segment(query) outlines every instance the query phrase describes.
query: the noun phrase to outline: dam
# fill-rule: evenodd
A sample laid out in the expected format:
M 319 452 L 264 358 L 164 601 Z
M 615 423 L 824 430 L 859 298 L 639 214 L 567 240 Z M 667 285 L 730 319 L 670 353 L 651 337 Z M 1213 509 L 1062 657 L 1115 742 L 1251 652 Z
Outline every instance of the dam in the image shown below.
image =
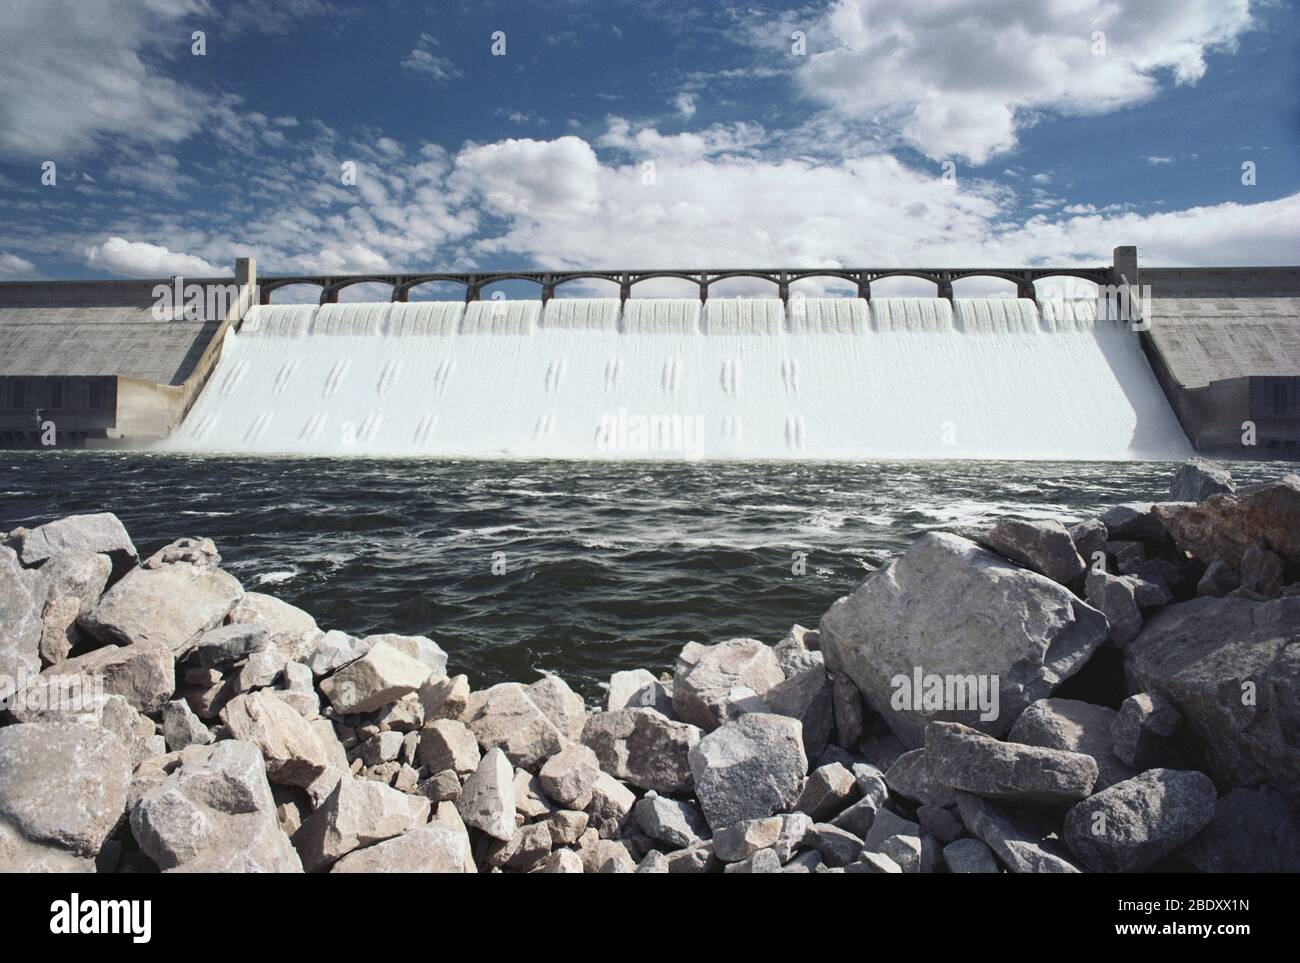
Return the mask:
M 258 278 L 251 261 L 239 261 L 234 278 L 187 282 L 203 293 L 224 285 L 233 295 L 214 317 L 211 297 L 159 320 L 155 292 L 172 282 L 38 282 L 0 285 L 0 443 L 38 447 L 53 424 L 61 445 L 145 445 L 185 451 L 436 457 L 795 459 L 954 458 L 1097 460 L 1181 458 L 1195 450 L 1220 457 L 1293 458 L 1300 449 L 1300 270 L 1293 268 L 1140 268 L 1130 246 L 1103 268 L 533 273 Z M 1118 311 L 1106 297 L 1067 299 L 1039 296 L 1044 280 L 1059 274 L 1139 296 L 1142 316 Z M 976 274 L 1013 281 L 1017 298 L 953 298 L 952 281 Z M 633 298 L 633 285 L 667 275 L 699 284 L 699 298 Z M 740 275 L 771 281 L 778 297 L 710 298 L 710 285 Z M 933 282 L 937 298 L 876 297 L 871 284 L 897 274 Z M 536 300 L 480 299 L 482 287 L 505 278 L 534 281 L 542 295 Z M 857 289 L 857 297 L 804 297 L 791 283 L 828 274 Z M 556 298 L 558 285 L 590 278 L 616 282 L 618 298 Z M 408 300 L 428 280 L 455 280 L 465 285 L 465 301 Z M 340 291 L 366 281 L 391 284 L 390 301 L 339 303 Z M 321 289 L 317 304 L 275 304 L 275 291 L 305 282 Z

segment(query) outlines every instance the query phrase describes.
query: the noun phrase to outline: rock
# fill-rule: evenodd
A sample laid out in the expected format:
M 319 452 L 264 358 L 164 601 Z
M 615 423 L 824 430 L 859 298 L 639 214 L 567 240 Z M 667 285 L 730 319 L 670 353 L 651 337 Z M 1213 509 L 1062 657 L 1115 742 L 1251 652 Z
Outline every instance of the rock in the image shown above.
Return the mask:
M 567 741 L 576 741 L 581 738 L 586 721 L 586 710 L 583 700 L 559 676 L 547 675 L 540 680 L 525 687 L 525 694 L 557 728 Z
M 554 852 L 534 871 L 542 873 L 561 873 L 580 874 L 584 872 L 583 860 L 577 853 L 570 849 L 561 849 Z
M 371 712 L 393 703 L 409 693 L 417 691 L 431 672 L 428 666 L 404 653 L 391 642 L 381 641 L 372 646 L 362 657 L 348 664 L 320 683 L 322 693 L 330 702 L 335 711 L 344 714 Z
M 1207 564 L 1218 559 L 1239 570 L 1243 555 L 1251 546 L 1261 542 L 1265 548 L 1292 563 L 1300 562 L 1300 476 L 1288 475 L 1279 480 L 1237 495 L 1221 494 L 1213 495 L 1198 504 L 1176 503 L 1156 505 L 1152 511 L 1170 532 L 1179 548 L 1190 553 Z
M 517 814 L 528 822 L 548 818 L 557 808 L 547 796 L 538 777 L 521 768 L 516 768 L 514 776 L 514 788 Z
M 821 646 L 831 667 L 852 677 L 866 700 L 908 748 L 923 743 L 925 723 L 931 719 L 958 721 L 994 735 L 1004 735 L 1024 707 L 1048 695 L 1085 662 L 1107 637 L 1106 618 L 1057 583 L 1011 563 L 965 539 L 947 533 L 927 533 L 906 552 L 831 607 L 821 620 Z M 936 680 L 950 708 L 926 708 L 926 697 Z M 978 706 L 980 683 L 999 686 L 996 705 Z M 924 691 L 911 693 L 916 676 L 921 676 Z
M 495 843 L 490 849 L 487 858 L 487 865 L 493 867 L 502 867 L 515 870 L 525 870 L 548 856 L 552 847 L 552 841 L 547 823 L 543 822 L 519 827 L 509 841 Z
M 893 835 L 878 843 L 877 852 L 892 859 L 905 874 L 918 874 L 922 872 L 922 842 L 919 837 L 907 835 Z
M 1086 565 L 1091 568 L 1099 561 L 1104 561 L 1108 532 L 1105 524 L 1098 518 L 1090 518 L 1067 527 L 1077 552 Z
M 456 807 L 466 824 L 481 830 L 487 835 L 502 841 L 511 839 L 515 830 L 515 798 L 513 784 L 513 770 L 509 760 L 500 748 L 491 748 L 483 757 L 478 768 L 465 782 Z
M 6 698 L 18 687 L 20 676 L 37 674 L 40 670 L 39 650 L 44 627 L 43 616 L 48 588 L 40 574 L 23 571 L 16 555 L 10 548 L 0 545 L 0 623 L 5 629 L 0 635 L 0 701 Z
M 1283 564 L 1281 558 L 1258 543 L 1246 549 L 1242 556 L 1241 565 L 1241 583 L 1238 591 L 1245 597 L 1265 600 L 1278 598 L 1281 593 L 1283 577 Z
M 776 853 L 770 849 L 761 849 L 744 860 L 726 865 L 724 869 L 725 873 L 778 873 L 782 871 L 782 865 Z
M 1239 587 L 1241 583 L 1241 579 L 1225 561 L 1215 560 L 1208 565 L 1204 574 L 1197 584 L 1197 595 L 1220 598 L 1228 595 Z
M 832 686 L 830 676 L 820 664 L 800 672 L 773 686 L 764 693 L 763 698 L 770 712 L 798 719 L 802 725 L 806 755 L 811 759 L 820 756 L 827 746 L 833 721 Z
M 533 771 L 546 759 L 560 750 L 567 742 L 566 737 L 549 717 L 531 700 L 525 687 L 516 683 L 503 683 L 494 686 L 482 693 L 477 705 L 468 706 L 466 712 L 470 717 L 468 724 L 484 751 L 500 747 L 512 763 Z
M 1188 841 L 1209 824 L 1215 813 L 1216 790 L 1209 778 L 1199 772 L 1154 769 L 1115 785 L 1074 806 L 1066 815 L 1063 833 L 1065 843 L 1087 868 L 1097 872 L 1136 872 L 1146 868 Z
M 626 847 L 622 842 L 602 838 L 595 841 L 593 845 L 582 852 L 585 873 L 635 873 L 636 864 Z
M 797 811 L 805 813 L 818 822 L 827 820 L 848 806 L 856 792 L 856 782 L 853 774 L 841 764 L 835 763 L 820 767 L 810 774 L 798 799 L 795 807 Z
M 832 824 L 818 823 L 804 837 L 804 844 L 819 851 L 825 863 L 831 867 L 843 867 L 858 860 L 862 855 L 865 847 L 862 839 Z
M 942 853 L 944 864 L 950 873 L 997 873 L 1001 871 L 989 847 L 979 839 L 965 838 L 952 842 L 945 846 Z
M 367 768 L 398 760 L 404 741 L 404 734 L 393 731 L 383 731 L 365 741 L 357 750 L 357 756 Z M 477 746 L 475 742 L 474 751 L 477 758 Z M 435 770 L 446 768 L 435 766 Z
M 446 801 L 454 801 L 459 797 L 461 790 L 461 783 L 456 773 L 451 770 L 444 770 L 418 784 L 417 791 L 424 795 L 435 803 Z
M 832 687 L 832 704 L 833 716 L 838 743 L 843 746 L 855 746 L 863 735 L 863 709 L 861 696 L 856 686 L 849 677 L 841 673 L 831 673 Z
M 244 593 L 235 577 L 221 570 L 181 563 L 132 570 L 105 592 L 93 609 L 80 619 L 80 626 L 92 636 L 104 642 L 127 645 L 143 642 L 160 642 L 177 658 L 185 655 L 203 633 L 220 625 Z
M 1154 581 L 1135 575 L 1118 576 L 1133 588 L 1135 601 L 1141 610 L 1166 605 L 1173 601 L 1173 597 L 1166 583 L 1161 581 Z
M 615 778 L 606 773 L 602 772 L 597 778 L 591 789 L 592 798 L 588 805 L 589 824 L 603 839 L 621 833 L 636 802 L 635 794 Z
M 713 646 L 703 646 L 693 643 L 684 648 L 678 662 L 673 684 L 673 704 L 678 718 L 710 732 L 742 711 L 762 707 L 755 699 L 786 678 L 772 649 L 753 639 L 733 639 Z
M 66 598 L 75 599 L 79 605 L 79 613 L 90 611 L 104 592 L 113 569 L 112 563 L 107 555 L 83 550 L 67 550 L 50 558 L 38 569 L 49 588 L 49 599 Z
M 1113 505 L 1101 514 L 1101 521 L 1106 525 L 1109 542 L 1135 542 L 1154 545 L 1165 545 L 1171 542 L 1170 534 L 1162 520 L 1154 510 L 1157 506 L 1147 503 Z
M 408 795 L 375 780 L 343 777 L 320 805 L 303 823 L 292 839 L 306 870 L 311 872 L 326 868 L 353 851 L 408 833 L 426 824 L 430 813 L 430 801 L 422 796 Z
M 785 678 L 789 679 L 811 669 L 824 669 L 824 657 L 816 648 L 817 632 L 796 624 L 790 631 L 773 649 Z
M 1182 721 L 1181 715 L 1173 704 L 1153 691 L 1132 695 L 1122 703 L 1119 712 L 1113 716 L 1110 730 L 1115 754 L 1127 764 L 1141 771 L 1157 765 L 1170 739 L 1177 731 Z
M 932 772 L 924 749 L 916 749 L 899 756 L 884 775 L 884 779 L 891 793 L 919 803 L 946 806 L 956 804 L 955 790 Z
M 201 667 L 212 667 L 234 662 L 267 647 L 269 643 L 269 634 L 265 628 L 255 624 L 246 623 L 223 625 L 200 634 L 195 645 L 194 658 Z
M 651 850 L 642 859 L 634 872 L 639 873 L 669 873 L 668 860 L 663 854 L 656 850 Z
M 123 696 L 137 712 L 156 713 L 171 699 L 175 691 L 174 659 L 171 650 L 160 642 L 144 641 L 124 646 L 107 646 L 67 660 L 49 671 L 64 675 L 86 675 L 101 680 L 106 692 Z
M 864 797 L 842 811 L 830 821 L 833 826 L 847 831 L 856 836 L 864 838 L 870 831 L 878 814 L 881 810 L 882 799 L 874 797 Z
M 1061 584 L 1067 584 L 1083 574 L 1085 565 L 1076 548 L 1070 533 L 1061 522 L 1053 520 L 1026 520 L 1007 518 L 999 520 L 982 538 L 983 544 L 1006 558 L 1025 566 Z
M 807 769 L 800 723 L 788 717 L 762 713 L 750 713 L 725 724 L 702 738 L 689 752 L 689 761 L 698 800 L 707 821 L 715 830 L 745 819 L 762 817 L 792 809 L 797 801 Z
M 606 702 L 606 711 L 614 711 L 625 708 L 652 708 L 671 718 L 673 714 L 671 697 L 664 686 L 652 673 L 643 669 L 616 672 L 611 675 Z
M 431 824 L 347 854 L 332 866 L 331 873 L 462 873 L 475 871 L 468 837 L 464 831 L 435 824 Z
M 547 823 L 551 834 L 552 844 L 556 846 L 570 846 L 576 844 L 588 827 L 589 817 L 585 812 L 569 810 L 559 810 L 548 816 Z
M 325 676 L 364 656 L 370 648 L 370 641 L 354 637 L 337 630 L 331 630 L 323 634 L 316 641 L 315 647 L 306 659 L 306 663 L 316 677 Z
M 895 861 L 888 856 L 881 853 L 868 851 L 862 853 L 859 859 L 845 867 L 845 872 L 879 874 L 900 874 L 904 871 Z
M 145 793 L 130 813 L 131 832 L 142 850 L 163 871 L 206 872 L 301 872 L 300 859 L 279 825 L 274 800 L 265 775 L 261 753 L 254 744 L 229 739 L 208 747 L 190 747 L 179 768 Z
M 714 851 L 718 858 L 727 863 L 733 863 L 748 859 L 759 851 L 775 847 L 779 863 L 789 859 L 798 848 L 812 828 L 813 822 L 804 814 L 799 813 L 791 815 L 775 816 L 742 821 L 718 831 L 713 837 Z
M 82 858 L 97 855 L 125 812 L 132 767 L 128 751 L 120 739 L 104 728 L 65 722 L 15 724 L 0 729 L 0 822 L 31 843 L 60 848 Z
M 1117 712 L 1109 708 L 1075 700 L 1052 698 L 1035 702 L 1017 720 L 1008 736 L 1010 742 L 1083 754 L 1091 757 L 1097 765 L 1099 775 L 1092 791 L 1098 791 L 1138 774 L 1115 754 L 1112 730 Z
M 138 554 L 126 530 L 118 518 L 110 513 L 69 516 L 25 531 L 19 538 L 18 552 L 24 566 L 31 566 L 69 551 L 103 554 L 109 557 L 115 575 L 120 576 L 138 562 Z
M 268 692 L 262 691 L 233 698 L 222 711 L 221 716 L 234 738 L 257 745 L 264 757 L 268 778 L 277 784 L 308 787 L 327 770 L 336 767 L 327 745 L 323 743 L 316 730 L 294 710 Z
M 685 792 L 692 787 L 689 753 L 700 739 L 700 729 L 693 725 L 669 720 L 653 709 L 636 708 L 591 714 L 581 734 L 581 741 L 593 750 L 602 769 L 617 778 L 634 786 L 666 794 Z
M 722 865 L 714 855 L 711 841 L 703 841 L 666 856 L 669 873 L 697 874 L 717 871 Z
M 444 718 L 460 720 L 467 706 L 470 693 L 467 675 L 458 675 L 454 677 L 431 677 L 423 683 L 417 695 L 421 707 L 423 720 L 425 724 Z
M 245 693 L 272 685 L 280 676 L 285 665 L 283 653 L 270 648 L 252 653 L 241 665 L 231 681 L 233 690 L 238 693 Z
M 1207 827 L 1180 850 L 1179 855 L 1194 868 L 1205 873 L 1253 873 L 1257 872 L 1300 873 L 1300 806 L 1268 787 L 1255 790 L 1235 788 L 1217 800 L 1214 817 Z
M 1065 851 L 1047 832 L 1027 821 L 1015 819 L 991 803 L 971 794 L 958 792 L 957 801 L 962 821 L 972 835 L 987 844 L 999 861 L 1013 873 L 1075 873 L 1079 872 Z
M 286 661 L 304 663 L 316 649 L 318 641 L 323 637 L 314 618 L 307 612 L 272 596 L 256 592 L 246 592 L 228 616 L 229 623 L 254 626 L 264 629 L 268 634 L 270 646 L 284 654 Z
M 1213 495 L 1235 492 L 1236 488 L 1228 471 L 1219 465 L 1198 459 L 1193 459 L 1179 466 L 1171 480 L 1170 491 L 1170 500 L 1176 502 L 1200 502 Z
M 931 722 L 926 731 L 926 758 L 933 771 L 940 772 L 944 781 L 953 787 L 995 801 L 1030 807 L 1064 808 L 1090 795 L 1098 776 L 1098 765 L 1092 757 L 1079 753 L 999 741 L 958 723 Z
M 162 712 L 162 726 L 166 745 L 169 751 L 178 751 L 191 744 L 206 745 L 213 741 L 213 735 L 183 700 L 173 700 L 164 706 Z
M 540 770 L 539 777 L 541 785 L 547 795 L 561 805 L 577 809 L 583 809 L 590 799 L 592 789 L 601 771 L 601 764 L 596 754 L 589 746 L 578 743 L 568 746 L 547 760 Z
M 447 654 L 435 641 L 423 636 L 408 636 L 396 634 L 380 634 L 370 636 L 362 641 L 367 645 L 367 651 L 382 642 L 423 664 L 436 676 L 446 676 Z
M 97 858 L 80 856 L 73 852 L 54 845 L 39 843 L 28 840 L 4 822 L 0 820 L 0 873 L 12 874 L 23 873 L 93 873 L 97 871 Z M 114 843 L 111 839 L 105 846 L 103 852 L 107 852 Z
M 639 828 L 645 835 L 673 850 L 683 849 L 693 845 L 710 835 L 704 817 L 688 802 L 648 793 L 634 805 L 634 817 Z
M 869 850 L 875 851 L 883 840 L 891 836 L 920 836 L 922 831 L 919 824 L 911 820 L 906 819 L 887 809 L 881 809 L 867 834 L 863 838 L 864 847 Z
M 1297 694 L 1300 690 L 1300 661 L 1295 656 L 1294 640 L 1300 629 L 1300 597 L 1286 597 L 1269 602 L 1204 597 L 1166 607 L 1149 619 L 1141 634 L 1124 651 L 1126 676 L 1130 693 L 1153 692 L 1172 702 L 1183 716 L 1195 744 L 1203 751 L 1208 773 L 1227 786 L 1251 787 L 1268 783 L 1291 797 L 1300 796 L 1300 752 L 1295 737 Z
M 57 665 L 65 660 L 72 649 L 82 641 L 82 636 L 76 626 L 76 621 L 80 614 L 81 604 L 76 598 L 64 596 L 51 596 L 45 604 L 42 619 L 38 653 L 42 666 Z
M 1089 569 L 1085 584 L 1087 602 L 1106 616 L 1109 626 L 1109 641 L 1116 647 L 1127 645 L 1140 631 L 1142 624 L 1142 616 L 1137 603 L 1133 584 L 1127 578 Z
M 807 850 L 788 860 L 781 872 L 796 874 L 809 874 L 822 871 L 826 868 L 819 852 L 815 850 Z
M 142 568 L 152 570 L 175 564 L 185 564 L 207 571 L 216 570 L 220 564 L 221 558 L 213 541 L 209 538 L 193 538 L 185 537 L 176 540 L 155 552 L 140 564 Z
M 459 721 L 448 719 L 438 719 L 426 726 L 419 734 L 418 762 L 432 772 L 438 772 L 449 769 L 463 775 L 473 772 L 478 768 L 481 758 L 477 740 L 468 727 Z

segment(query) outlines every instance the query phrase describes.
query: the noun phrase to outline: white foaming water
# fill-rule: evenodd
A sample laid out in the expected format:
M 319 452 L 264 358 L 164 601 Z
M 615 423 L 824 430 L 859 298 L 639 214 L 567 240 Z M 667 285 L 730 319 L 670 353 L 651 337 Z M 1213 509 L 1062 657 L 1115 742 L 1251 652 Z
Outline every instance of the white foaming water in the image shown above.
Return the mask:
M 1174 459 L 1191 451 L 1141 350 L 1137 334 L 1118 322 L 1098 320 L 1092 303 L 989 299 L 825 299 L 794 297 L 787 310 L 778 299 L 634 299 L 621 306 L 610 298 L 501 301 L 258 306 L 227 339 L 219 366 L 169 448 L 270 453 L 595 458 L 885 458 Z

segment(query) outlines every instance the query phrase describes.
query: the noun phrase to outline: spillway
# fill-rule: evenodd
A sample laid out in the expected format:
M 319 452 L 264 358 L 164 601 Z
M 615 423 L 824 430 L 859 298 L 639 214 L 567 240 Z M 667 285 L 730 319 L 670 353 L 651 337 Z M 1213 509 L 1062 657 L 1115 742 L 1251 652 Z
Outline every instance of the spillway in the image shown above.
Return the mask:
M 1186 457 L 1191 449 L 1129 325 L 1099 317 L 1094 302 L 1042 302 L 1019 299 L 795 298 L 787 305 L 776 299 L 554 299 L 550 300 L 257 306 L 227 338 L 219 365 L 169 447 L 192 450 L 351 455 L 601 458 L 850 458 L 1156 459 Z

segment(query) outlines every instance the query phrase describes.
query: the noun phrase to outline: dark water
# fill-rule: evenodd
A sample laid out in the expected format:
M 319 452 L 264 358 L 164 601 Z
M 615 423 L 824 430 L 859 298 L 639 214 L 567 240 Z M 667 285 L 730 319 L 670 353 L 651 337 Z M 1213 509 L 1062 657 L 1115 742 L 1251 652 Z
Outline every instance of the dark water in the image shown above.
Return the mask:
M 113 511 L 123 520 L 143 554 L 182 535 L 211 537 L 244 587 L 272 594 L 312 612 L 321 626 L 360 635 L 384 631 L 429 635 L 450 653 L 450 669 L 469 673 L 474 685 L 535 678 L 540 670 L 556 671 L 591 699 L 611 672 L 623 668 L 667 669 L 683 643 L 749 636 L 775 643 L 795 621 L 812 627 L 830 604 L 925 530 L 985 523 L 998 516 L 1079 518 L 1115 502 L 1165 498 L 1174 464 L 997 462 L 665 464 L 244 458 L 103 452 L 0 452 L 0 531 L 73 513 Z M 1259 481 L 1296 470 L 1295 464 L 1234 464 L 1238 481 Z M 794 574 L 794 553 L 806 553 L 806 574 Z

